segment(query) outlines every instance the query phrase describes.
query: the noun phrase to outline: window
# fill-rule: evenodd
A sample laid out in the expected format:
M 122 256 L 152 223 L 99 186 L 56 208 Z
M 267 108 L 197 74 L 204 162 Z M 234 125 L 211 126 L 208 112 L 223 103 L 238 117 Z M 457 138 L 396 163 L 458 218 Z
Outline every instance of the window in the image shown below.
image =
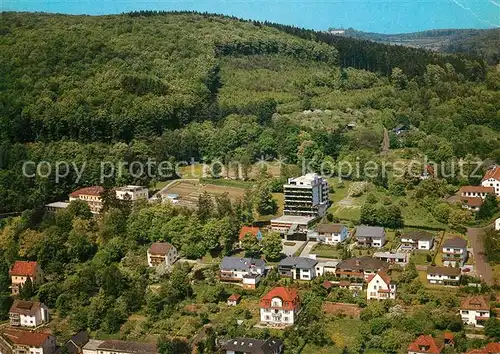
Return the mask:
M 285 316 L 284 319 L 285 322 L 288 322 L 288 317 Z

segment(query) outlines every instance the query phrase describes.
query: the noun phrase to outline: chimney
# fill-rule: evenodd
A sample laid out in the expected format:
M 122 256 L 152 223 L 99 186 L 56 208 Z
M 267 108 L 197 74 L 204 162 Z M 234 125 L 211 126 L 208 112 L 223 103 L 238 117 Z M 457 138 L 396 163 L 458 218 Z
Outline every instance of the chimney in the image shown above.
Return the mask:
M 356 263 L 355 261 L 356 266 L 360 266 L 360 262 L 359 259 L 356 259 Z

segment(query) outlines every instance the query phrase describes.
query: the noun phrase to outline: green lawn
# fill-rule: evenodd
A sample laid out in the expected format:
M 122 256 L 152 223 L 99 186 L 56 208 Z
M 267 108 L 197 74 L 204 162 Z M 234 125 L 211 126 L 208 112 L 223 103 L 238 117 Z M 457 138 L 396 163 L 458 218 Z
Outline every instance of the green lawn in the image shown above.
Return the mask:
M 411 256 L 411 257 L 414 261 L 416 265 L 430 265 L 432 261 L 430 262 L 427 261 L 427 255 L 431 253 L 430 252 L 424 251 L 417 251 L 419 252 L 414 252 Z
M 342 250 L 343 249 L 337 249 L 336 246 L 322 244 L 318 244 L 312 249 L 311 253 L 315 254 L 319 257 L 328 258 L 333 258 L 337 259 L 341 258 Z

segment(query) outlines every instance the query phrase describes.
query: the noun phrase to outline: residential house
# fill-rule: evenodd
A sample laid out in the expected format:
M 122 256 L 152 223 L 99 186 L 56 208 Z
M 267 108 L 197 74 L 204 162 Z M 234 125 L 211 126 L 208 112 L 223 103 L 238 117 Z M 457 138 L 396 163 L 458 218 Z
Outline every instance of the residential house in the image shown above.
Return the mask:
M 283 287 L 276 287 L 261 298 L 260 305 L 260 315 L 262 323 L 274 326 L 280 326 L 280 327 L 293 325 L 300 310 L 300 299 L 297 290 Z
M 460 314 L 462 319 L 465 324 L 472 325 L 480 328 L 484 327 L 484 322 L 490 318 L 490 307 L 488 302 L 486 298 L 482 296 L 473 296 L 462 300 L 460 307 Z
M 40 302 L 36 302 L 19 300 L 15 300 L 12 305 L 9 311 L 10 326 L 33 327 L 37 327 L 44 323 L 47 323 L 49 320 L 49 315 L 47 306 Z
M 382 247 L 385 243 L 385 232 L 383 227 L 371 226 L 366 226 L 362 225 L 357 227 L 355 235 L 358 245 L 362 247 L 374 247 L 378 248 Z
M 411 232 L 404 233 L 401 237 L 402 249 L 407 250 L 431 250 L 433 246 L 434 241 L 434 237 L 431 233 L 424 231 L 409 231 Z
M 60 347 L 56 350 L 55 354 L 83 354 L 83 347 L 87 344 L 89 340 L 89 334 L 85 331 L 81 331 L 70 338 L 64 345 Z
M 432 336 L 428 335 L 420 335 L 416 340 L 409 345 L 408 350 L 408 354 L 442 354 L 443 346 L 437 344 L 436 340 Z
M 338 277 L 349 278 L 357 278 L 362 279 L 365 281 L 372 275 L 380 271 L 386 271 L 389 269 L 389 265 L 387 262 L 374 258 L 367 256 L 363 256 L 358 258 L 355 257 L 344 260 L 336 265 L 336 274 Z
M 373 275 L 370 275 L 367 281 L 367 300 L 374 299 L 379 300 L 392 299 L 396 299 L 396 285 L 391 279 L 387 273 L 383 271 L 380 271 Z
M 104 191 L 104 188 L 100 186 L 94 186 L 90 187 L 87 187 L 79 189 L 73 192 L 69 196 L 69 202 L 76 200 L 81 200 L 88 204 L 90 209 L 93 214 L 99 214 L 103 206 L 103 202 L 101 196 Z
M 169 243 L 163 242 L 155 242 L 150 247 L 147 252 L 147 259 L 149 267 L 154 267 L 163 264 L 167 266 L 171 266 L 178 258 L 178 254 L 177 250 L 174 246 Z
M 461 275 L 461 271 L 459 268 L 436 266 L 429 266 L 427 269 L 427 279 L 430 284 L 453 285 L 458 285 Z
M 481 184 L 485 187 L 492 187 L 495 189 L 495 193 L 499 198 L 500 196 L 500 166 L 498 165 L 494 165 L 486 171 L 485 175 L 482 180 Z
M 5 354 L 54 354 L 56 347 L 56 341 L 55 337 L 47 333 L 41 332 L 34 332 L 29 330 L 25 330 L 10 328 L 5 328 L 0 334 L 0 353 Z
M 462 186 L 459 191 L 460 197 L 467 198 L 480 198 L 484 200 L 488 194 L 494 194 L 495 192 L 495 188 L 493 187 L 477 186 Z
M 43 272 L 41 268 L 37 262 L 31 261 L 16 261 L 9 271 L 9 275 L 11 276 L 11 287 L 12 295 L 18 295 L 21 288 L 29 278 L 35 288 L 37 286 L 43 282 Z
M 389 252 L 375 252 L 373 255 L 374 258 L 387 262 L 391 264 L 398 264 L 403 266 L 407 264 L 408 262 L 408 258 L 409 258 L 407 253 Z
M 88 343 L 84 345 L 83 350 L 83 354 L 159 354 L 156 344 L 117 340 L 111 340 L 99 341 L 90 339 Z
M 221 349 L 227 354 L 281 354 L 283 351 L 284 345 L 282 341 L 271 337 L 265 340 L 249 338 L 243 338 L 239 337 L 237 338 L 231 339 L 225 342 L 221 345 Z
M 338 261 L 327 261 L 323 262 L 318 262 L 316 265 L 316 275 L 318 276 L 322 276 L 328 274 L 335 274 L 336 272 L 336 268 L 339 263 Z
M 499 354 L 500 352 L 500 342 L 496 342 L 498 343 L 489 343 L 483 348 L 478 349 L 474 349 L 470 351 L 469 351 L 465 354 Z
M 280 261 L 278 268 L 279 276 L 285 277 L 289 277 L 293 279 L 300 280 L 313 280 L 316 276 L 316 272 L 315 267 L 319 262 L 315 259 L 304 257 L 288 257 Z
M 241 295 L 239 294 L 232 294 L 227 300 L 227 305 L 231 306 L 235 306 L 239 303 L 241 299 Z
M 147 188 L 141 186 L 130 185 L 126 186 L 120 187 L 115 190 L 116 199 L 121 200 L 137 201 L 138 200 L 147 200 L 149 196 L 149 192 Z
M 445 240 L 442 246 L 442 260 L 444 266 L 463 266 L 467 258 L 468 253 L 467 248 L 467 241 L 464 239 L 459 237 L 455 237 L 451 239 Z
M 495 230 L 500 230 L 500 218 L 499 218 L 495 220 Z
M 256 238 L 259 242 L 262 241 L 263 237 L 261 230 L 257 227 L 244 226 L 240 229 L 239 238 L 239 244 L 241 248 L 242 246 L 241 242 L 247 234 L 251 235 Z
M 345 225 L 341 224 L 320 224 L 316 226 L 317 237 L 317 241 L 322 242 L 326 244 L 334 245 L 342 242 L 346 240 L 349 236 L 349 230 Z
M 479 211 L 482 205 L 484 200 L 482 198 L 478 197 L 461 197 L 460 200 L 461 200 L 462 208 L 475 212 Z
M 221 262 L 219 276 L 221 281 L 234 282 L 241 283 L 244 288 L 251 289 L 255 289 L 261 279 L 265 274 L 265 262 L 261 259 L 248 258 L 230 257 L 224 257 Z

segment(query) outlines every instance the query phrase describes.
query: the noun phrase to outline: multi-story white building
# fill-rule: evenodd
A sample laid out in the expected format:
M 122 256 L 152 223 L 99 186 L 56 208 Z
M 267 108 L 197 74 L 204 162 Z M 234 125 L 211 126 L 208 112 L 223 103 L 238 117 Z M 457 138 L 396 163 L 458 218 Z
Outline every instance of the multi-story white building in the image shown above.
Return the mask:
M 369 247 L 380 248 L 384 246 L 385 242 L 385 232 L 383 227 L 375 226 L 369 226 L 361 225 L 356 228 L 355 238 L 359 246 L 364 247 Z
M 321 223 L 316 226 L 317 237 L 317 241 L 322 242 L 326 244 L 334 245 L 345 241 L 349 236 L 349 230 L 345 225 L 341 224 L 325 224 Z
M 318 260 L 306 257 L 288 257 L 280 261 L 278 268 L 279 276 L 285 277 L 289 277 L 293 279 L 300 280 L 313 280 L 316 276 L 315 265 L 316 267 Z
M 460 314 L 463 321 L 466 324 L 481 328 L 484 327 L 484 322 L 490 318 L 490 307 L 487 300 L 482 296 L 475 296 L 462 300 L 460 307 Z
M 311 217 L 315 218 L 324 216 L 325 215 L 329 205 L 329 189 L 327 181 L 315 173 L 309 173 L 303 176 L 295 178 L 289 178 L 288 183 L 284 185 L 284 215 L 290 215 Z
M 482 180 L 481 184 L 485 187 L 493 187 L 497 196 L 500 197 L 500 167 L 499 165 L 495 165 L 490 168 L 485 174 L 485 175 Z
M 442 261 L 444 266 L 452 266 L 454 267 L 458 265 L 463 266 L 464 265 L 468 255 L 467 246 L 467 242 L 464 238 L 457 237 L 444 241 L 442 248 Z
M 269 292 L 260 300 L 260 312 L 261 322 L 268 325 L 280 327 L 284 327 L 293 325 L 300 310 L 300 301 L 298 293 L 295 289 L 291 289 L 283 287 L 276 287 Z
M 427 269 L 427 279 L 430 284 L 453 285 L 458 285 L 461 277 L 461 272 L 460 268 L 449 267 L 435 266 L 429 266 Z
M 149 195 L 148 189 L 144 187 L 140 186 L 129 185 L 127 186 L 121 187 L 116 189 L 115 191 L 116 195 L 116 198 L 120 200 L 128 200 L 132 201 L 141 200 L 147 200 Z
M 49 322 L 49 317 L 48 308 L 42 303 L 29 301 L 15 300 L 9 311 L 10 326 L 33 327 L 37 327 L 44 323 Z
M 367 300 L 374 299 L 379 300 L 392 299 L 396 299 L 396 286 L 394 282 L 392 282 L 388 274 L 383 271 L 378 271 L 375 275 L 371 275 L 368 279 L 367 290 Z
M 148 266 L 151 267 L 160 266 L 158 265 L 165 264 L 166 266 L 170 266 L 178 259 L 178 252 L 176 248 L 169 243 L 154 242 L 150 248 L 147 252 L 147 256 Z
M 33 332 L 29 330 L 25 330 L 9 328 L 5 328 L 0 334 L 0 354 L 54 354 L 56 347 L 56 341 L 55 337 L 47 333 L 39 332 Z
M 254 289 L 265 274 L 265 262 L 261 259 L 230 257 L 224 257 L 220 265 L 220 271 L 219 276 L 221 281 L 234 282 L 241 283 L 244 288 Z
M 434 238 L 432 234 L 428 232 L 424 231 L 409 231 L 411 232 L 404 233 L 401 237 L 402 249 L 409 250 L 430 250 L 433 246 Z

